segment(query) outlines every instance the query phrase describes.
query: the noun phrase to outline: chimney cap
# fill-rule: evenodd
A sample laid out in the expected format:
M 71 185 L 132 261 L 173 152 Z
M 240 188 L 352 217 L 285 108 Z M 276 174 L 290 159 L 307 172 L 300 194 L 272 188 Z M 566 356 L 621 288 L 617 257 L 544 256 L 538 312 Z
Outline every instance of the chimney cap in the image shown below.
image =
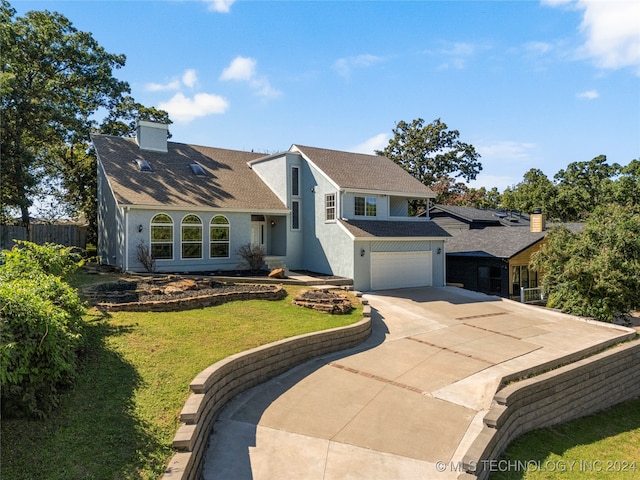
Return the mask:
M 136 126 L 140 126 L 153 128 L 157 128 L 161 129 L 168 130 L 168 124 L 165 123 L 148 120 L 137 119 L 136 122 Z

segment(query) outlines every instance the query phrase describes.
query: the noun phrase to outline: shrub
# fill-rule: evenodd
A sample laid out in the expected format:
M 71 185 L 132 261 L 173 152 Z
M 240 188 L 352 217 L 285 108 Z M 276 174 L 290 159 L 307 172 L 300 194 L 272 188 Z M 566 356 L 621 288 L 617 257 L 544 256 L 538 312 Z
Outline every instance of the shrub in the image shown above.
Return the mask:
M 4 250 L 0 255 L 0 265 L 2 265 L 0 272 L 0 278 L 7 279 L 7 277 L 13 278 L 36 271 L 57 276 L 62 276 L 73 273 L 83 262 L 82 256 L 73 252 L 74 248 L 51 244 L 39 245 L 31 242 L 23 241 L 18 241 L 11 251 Z
M 238 253 L 242 258 L 244 262 L 244 267 L 248 267 L 248 269 L 255 272 L 261 269 L 264 263 L 266 252 L 264 248 L 260 245 L 247 244 L 242 246 L 238 249 Z
M 149 247 L 142 242 L 137 245 L 136 255 L 138 260 L 143 266 L 147 272 L 154 272 L 156 267 L 156 262 L 150 251 Z
M 1 255 L 4 264 L 0 266 L 0 373 L 2 405 L 3 412 L 13 414 L 19 411 L 33 416 L 44 416 L 57 404 L 57 388 L 71 384 L 76 374 L 78 353 L 82 345 L 82 316 L 85 310 L 75 290 L 65 283 L 59 275 L 72 271 L 78 265 L 69 249 L 62 247 L 51 246 L 40 247 L 24 243 Z

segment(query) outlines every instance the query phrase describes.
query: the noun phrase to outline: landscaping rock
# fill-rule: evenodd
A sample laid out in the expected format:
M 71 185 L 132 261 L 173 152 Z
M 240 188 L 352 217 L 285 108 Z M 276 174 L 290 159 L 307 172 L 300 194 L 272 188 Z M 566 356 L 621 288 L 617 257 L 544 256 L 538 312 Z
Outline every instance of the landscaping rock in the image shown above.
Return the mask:
M 272 278 L 281 279 L 285 279 L 286 277 L 285 270 L 281 268 L 280 268 L 272 270 L 269 274 L 268 277 Z
M 343 294 L 331 292 L 324 290 L 309 290 L 303 292 L 294 298 L 293 304 L 318 311 L 333 314 L 346 314 L 351 312 L 353 305 L 347 296 Z

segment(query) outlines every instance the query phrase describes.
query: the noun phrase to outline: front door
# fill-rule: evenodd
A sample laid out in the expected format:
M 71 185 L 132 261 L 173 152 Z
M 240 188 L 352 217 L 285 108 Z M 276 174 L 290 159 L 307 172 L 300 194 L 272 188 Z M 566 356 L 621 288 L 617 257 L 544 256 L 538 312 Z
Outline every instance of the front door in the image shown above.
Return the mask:
M 262 246 L 266 252 L 267 251 L 266 226 L 266 222 L 262 221 L 252 221 L 251 226 L 251 244 L 255 246 Z

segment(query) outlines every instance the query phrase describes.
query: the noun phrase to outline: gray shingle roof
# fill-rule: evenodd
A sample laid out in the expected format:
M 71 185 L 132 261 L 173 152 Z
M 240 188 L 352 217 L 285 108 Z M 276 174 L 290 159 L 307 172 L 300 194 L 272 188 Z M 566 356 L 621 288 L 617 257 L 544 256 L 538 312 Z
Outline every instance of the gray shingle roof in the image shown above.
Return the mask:
M 382 156 L 370 155 L 325 149 L 313 147 L 294 145 L 291 150 L 298 150 L 309 159 L 341 188 L 391 192 L 424 198 L 435 198 L 435 193 L 391 160 Z
M 433 206 L 430 211 L 431 215 L 434 219 L 445 216 L 449 216 L 460 219 L 466 222 L 477 224 L 493 224 L 497 225 L 501 224 L 511 226 L 529 226 L 529 216 L 518 212 L 492 209 L 480 209 L 472 207 L 442 205 L 438 204 Z
M 541 232 L 532 232 L 527 228 L 511 228 L 503 226 L 497 226 L 474 230 L 467 230 L 456 232 L 450 231 L 453 236 L 446 240 L 446 255 L 495 257 L 509 259 L 529 247 L 540 241 L 545 237 L 549 230 Z M 575 223 L 563 224 L 572 231 L 577 232 L 583 228 L 585 224 Z
M 285 206 L 246 163 L 265 154 L 197 146 L 172 142 L 168 142 L 168 153 L 160 153 L 140 150 L 134 139 L 102 135 L 93 135 L 92 139 L 117 200 L 122 205 L 133 205 L 246 209 L 287 210 Z M 147 160 L 152 168 L 151 172 L 141 172 L 134 160 L 141 158 Z M 189 166 L 196 162 L 205 170 L 206 176 L 194 176 Z
M 352 220 L 340 219 L 339 222 L 346 227 L 349 232 L 356 238 L 388 238 L 411 237 L 434 237 L 441 238 L 450 236 L 446 231 L 433 222 L 429 221 L 387 221 L 365 220 Z
M 510 258 L 526 248 L 536 243 L 544 238 L 546 232 L 540 232 L 534 233 L 530 232 L 528 228 L 510 228 L 501 226 L 475 230 L 466 230 L 462 233 L 446 240 L 445 248 L 448 255 L 482 256 L 487 257 Z

